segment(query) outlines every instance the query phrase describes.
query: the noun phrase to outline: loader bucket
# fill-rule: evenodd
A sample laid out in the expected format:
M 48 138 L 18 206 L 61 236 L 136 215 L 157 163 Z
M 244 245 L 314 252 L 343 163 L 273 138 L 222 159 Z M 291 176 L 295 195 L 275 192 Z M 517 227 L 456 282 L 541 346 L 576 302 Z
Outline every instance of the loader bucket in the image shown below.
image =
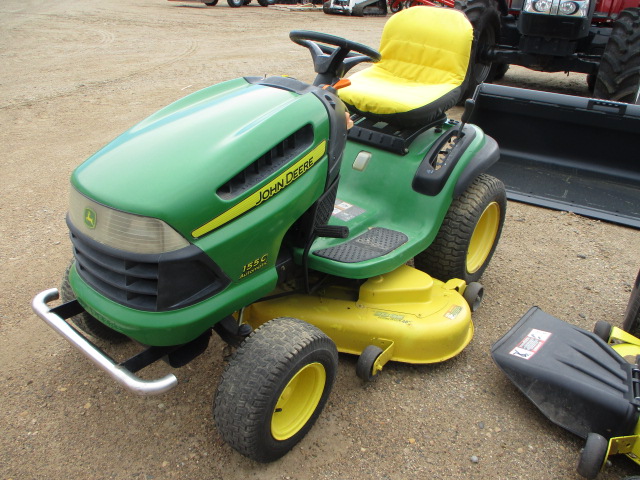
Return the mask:
M 488 172 L 505 182 L 509 199 L 553 209 L 569 211 L 582 215 L 640 229 L 640 106 L 491 84 L 481 84 L 475 92 L 475 107 L 469 121 L 479 126 L 499 143 L 501 158 Z

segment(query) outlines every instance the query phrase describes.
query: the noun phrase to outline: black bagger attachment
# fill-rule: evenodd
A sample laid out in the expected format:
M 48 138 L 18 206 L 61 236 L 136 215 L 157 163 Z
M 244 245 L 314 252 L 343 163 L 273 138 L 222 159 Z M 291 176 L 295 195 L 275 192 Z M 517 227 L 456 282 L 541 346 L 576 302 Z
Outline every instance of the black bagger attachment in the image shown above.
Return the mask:
M 574 212 L 582 215 L 640 229 L 640 106 L 560 94 L 482 83 L 475 93 L 475 107 L 469 121 L 479 126 L 499 143 L 502 157 L 488 172 L 505 182 L 509 199 L 555 209 Z
M 604 341 L 595 334 L 569 324 L 547 314 L 537 307 L 532 307 L 507 334 L 493 345 L 491 352 L 495 362 L 507 376 L 538 409 L 554 423 L 585 439 L 590 432 L 598 433 L 606 438 L 631 435 L 638 420 L 639 394 L 638 367 L 629 363 L 619 355 Z

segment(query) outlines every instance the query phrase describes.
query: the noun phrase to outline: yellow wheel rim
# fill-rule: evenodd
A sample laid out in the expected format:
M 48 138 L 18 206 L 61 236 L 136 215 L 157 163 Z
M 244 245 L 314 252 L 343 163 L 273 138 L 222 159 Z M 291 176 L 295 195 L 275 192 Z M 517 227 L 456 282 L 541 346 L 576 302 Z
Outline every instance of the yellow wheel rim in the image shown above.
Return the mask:
M 490 253 L 495 242 L 498 231 L 500 220 L 500 207 L 497 202 L 492 202 L 484 210 L 476 226 L 472 235 L 467 254 L 467 271 L 472 274 L 479 270 L 485 262 Z
M 323 393 L 326 381 L 326 373 L 322 364 L 316 362 L 307 365 L 300 369 L 288 383 L 279 397 L 272 416 L 271 427 L 272 436 L 277 440 L 285 440 L 293 436 L 302 429 L 317 408 Z

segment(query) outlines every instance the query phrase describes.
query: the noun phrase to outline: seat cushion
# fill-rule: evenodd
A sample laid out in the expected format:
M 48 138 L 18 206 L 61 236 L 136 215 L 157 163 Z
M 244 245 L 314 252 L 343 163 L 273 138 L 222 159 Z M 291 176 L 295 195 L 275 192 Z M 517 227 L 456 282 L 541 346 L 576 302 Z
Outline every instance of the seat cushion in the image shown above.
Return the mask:
M 426 123 L 443 114 L 445 110 L 453 106 L 460 98 L 469 62 L 473 37 L 473 28 L 464 14 L 454 9 L 421 6 L 410 8 L 392 16 L 385 26 L 382 36 L 380 50 L 382 57 L 380 62 L 351 76 L 351 86 L 339 90 L 340 97 L 353 111 L 394 124 L 414 124 Z

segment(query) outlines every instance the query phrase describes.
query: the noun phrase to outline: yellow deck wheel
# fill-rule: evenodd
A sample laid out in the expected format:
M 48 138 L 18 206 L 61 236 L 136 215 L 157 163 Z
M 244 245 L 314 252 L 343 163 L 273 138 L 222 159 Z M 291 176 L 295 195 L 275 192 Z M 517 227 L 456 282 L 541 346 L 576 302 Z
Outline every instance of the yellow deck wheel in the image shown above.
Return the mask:
M 326 381 L 326 375 L 324 367 L 318 361 L 305 366 L 295 374 L 286 386 L 279 398 L 274 411 L 271 423 L 272 436 L 277 440 L 286 440 L 296 434 L 307 422 L 316 409 L 322 395 Z

